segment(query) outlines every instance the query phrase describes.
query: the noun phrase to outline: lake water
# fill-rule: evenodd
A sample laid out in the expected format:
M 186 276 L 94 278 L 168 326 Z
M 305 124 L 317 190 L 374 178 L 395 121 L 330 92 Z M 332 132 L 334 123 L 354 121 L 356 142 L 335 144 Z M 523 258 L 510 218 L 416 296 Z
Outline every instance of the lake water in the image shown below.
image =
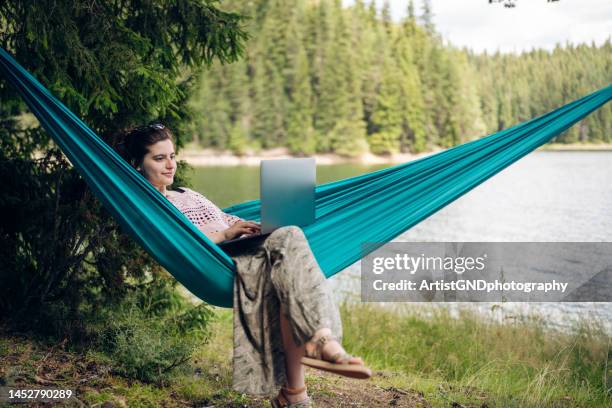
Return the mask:
M 397 241 L 472 242 L 612 242 L 612 152 L 606 151 L 569 152 L 565 151 L 538 151 L 530 154 L 398 237 Z M 485 317 L 502 320 L 524 316 L 540 317 L 549 325 L 560 329 L 571 327 L 573 321 L 600 321 L 612 334 L 612 303 L 506 303 L 500 306 L 487 303 L 405 303 L 386 305 L 397 308 L 418 309 L 426 313 L 436 307 L 449 308 L 453 314 L 463 307 L 479 311 Z M 240 166 L 236 167 L 196 167 L 191 176 L 194 189 L 201 192 L 222 208 L 230 205 L 259 197 L 259 171 L 257 167 Z M 358 300 L 360 292 L 360 263 L 358 262 L 330 279 L 339 299 Z M 317 182 L 323 183 L 366 173 L 386 166 L 344 165 L 317 166 Z

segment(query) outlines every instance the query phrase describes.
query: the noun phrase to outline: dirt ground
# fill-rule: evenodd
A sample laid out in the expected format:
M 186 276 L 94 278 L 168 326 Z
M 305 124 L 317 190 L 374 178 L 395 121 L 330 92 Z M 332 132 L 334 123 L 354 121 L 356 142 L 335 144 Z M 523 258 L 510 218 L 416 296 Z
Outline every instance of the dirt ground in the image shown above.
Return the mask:
M 60 347 L 54 347 L 47 350 L 35 350 L 26 342 L 15 339 L 16 347 L 0 358 L 0 377 L 4 385 L 36 387 L 63 387 L 76 389 L 77 398 L 68 403 L 62 404 L 68 406 L 95 406 L 108 408 L 133 405 L 128 401 L 124 403 L 123 398 L 117 398 L 112 402 L 100 402 L 92 405 L 78 398 L 91 391 L 101 392 L 112 388 L 112 381 L 109 367 L 89 360 L 85 357 L 63 351 Z M 417 391 L 380 387 L 373 382 L 350 379 L 310 369 L 307 372 L 309 394 L 317 407 L 430 407 L 431 405 Z M 225 405 L 203 405 L 175 398 L 169 405 L 167 400 L 159 405 L 221 407 Z M 269 403 L 264 399 L 254 399 L 246 406 L 261 407 L 269 407 Z M 24 407 L 58 406 L 58 403 L 30 403 L 18 405 Z M 224 406 L 237 406 L 232 403 Z M 379 372 L 375 376 L 385 375 Z
M 324 379 L 324 385 L 313 384 L 315 385 L 310 387 L 310 393 L 317 406 L 328 407 L 394 407 L 411 408 L 416 407 L 423 408 L 432 406 L 425 399 L 422 394 L 414 390 L 408 390 L 391 387 L 384 388 L 377 385 L 370 381 L 356 380 L 309 369 L 309 374 L 320 376 Z M 373 376 L 381 376 L 386 374 L 377 371 Z
M 18 403 L 19 407 L 43 407 L 58 406 L 112 408 L 156 406 L 167 407 L 206 407 L 210 408 L 241 407 L 271 407 L 265 398 L 247 398 L 239 402 L 225 390 L 218 389 L 211 393 L 211 400 L 188 400 L 178 392 L 171 383 L 167 387 L 151 386 L 148 392 L 153 393 L 155 397 L 139 398 L 143 386 L 112 375 L 110 366 L 86 355 L 65 351 L 62 343 L 46 347 L 22 337 L 3 336 L 0 353 L 0 386 L 23 387 L 40 387 L 69 388 L 76 391 L 76 397 L 65 403 Z M 379 385 L 393 382 L 389 380 L 396 374 L 389 372 L 375 371 L 373 377 L 366 381 L 347 378 L 309 368 L 306 371 L 308 391 L 316 407 L 391 407 L 422 408 L 434 406 L 419 391 Z M 465 406 L 449 400 L 448 407 L 460 408 Z M 470 408 L 488 408 L 486 403 Z M 0 407 L 16 406 L 5 403 L 0 402 Z M 213 394 L 227 395 L 221 397 Z

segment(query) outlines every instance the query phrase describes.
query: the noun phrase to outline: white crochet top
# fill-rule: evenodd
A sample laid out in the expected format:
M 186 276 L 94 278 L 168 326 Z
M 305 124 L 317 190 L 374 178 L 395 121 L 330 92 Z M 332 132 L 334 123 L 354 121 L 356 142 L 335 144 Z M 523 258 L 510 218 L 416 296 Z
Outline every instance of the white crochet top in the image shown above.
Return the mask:
M 238 221 L 243 221 L 241 218 L 225 213 L 213 203 L 201 194 L 188 188 L 182 187 L 168 192 L 167 199 L 195 225 L 204 233 L 207 234 L 225 230 Z

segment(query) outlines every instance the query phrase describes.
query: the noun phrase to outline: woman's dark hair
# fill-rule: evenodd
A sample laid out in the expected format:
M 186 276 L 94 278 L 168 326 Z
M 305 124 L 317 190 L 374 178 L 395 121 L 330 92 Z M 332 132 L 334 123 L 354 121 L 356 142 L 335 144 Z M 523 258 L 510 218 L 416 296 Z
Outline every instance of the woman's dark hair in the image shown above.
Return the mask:
M 172 142 L 174 138 L 171 131 L 163 125 L 159 123 L 154 123 L 147 125 L 133 128 L 126 131 L 122 139 L 117 145 L 117 149 L 121 156 L 135 168 L 141 164 L 144 157 L 148 152 L 148 146 L 152 145 L 160 141 L 170 139 Z

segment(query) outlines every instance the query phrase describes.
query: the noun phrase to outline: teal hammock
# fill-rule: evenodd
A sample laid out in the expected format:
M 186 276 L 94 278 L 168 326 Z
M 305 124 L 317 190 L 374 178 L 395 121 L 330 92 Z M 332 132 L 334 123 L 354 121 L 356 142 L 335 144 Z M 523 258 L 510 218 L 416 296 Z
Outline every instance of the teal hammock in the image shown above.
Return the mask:
M 318 263 L 327 277 L 334 275 L 437 211 L 554 137 L 609 101 L 612 96 L 612 85 L 602 89 L 543 115 L 499 132 L 415 161 L 316 187 L 316 222 L 303 229 Z M 232 259 L 202 233 L 157 190 L 9 55 L 4 49 L 0 48 L 0 72 L 19 92 L 42 125 L 85 179 L 89 186 L 126 231 L 130 233 L 154 258 L 191 292 L 206 302 L 223 307 L 231 307 L 234 267 Z M 258 220 L 260 203 L 254 200 L 224 209 L 228 213 L 247 219 Z

